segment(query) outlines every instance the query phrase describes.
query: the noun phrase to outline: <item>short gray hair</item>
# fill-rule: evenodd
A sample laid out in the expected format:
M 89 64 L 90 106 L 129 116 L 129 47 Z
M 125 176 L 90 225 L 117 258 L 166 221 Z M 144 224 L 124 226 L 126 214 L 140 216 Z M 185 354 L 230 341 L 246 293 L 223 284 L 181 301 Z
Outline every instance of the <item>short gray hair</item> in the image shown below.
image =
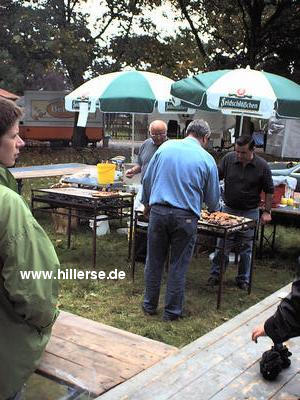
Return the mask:
M 190 134 L 197 138 L 201 138 L 206 136 L 207 135 L 209 137 L 211 133 L 211 130 L 207 122 L 202 119 L 195 119 L 197 120 L 193 120 L 188 126 L 186 130 L 186 136 L 188 136 Z

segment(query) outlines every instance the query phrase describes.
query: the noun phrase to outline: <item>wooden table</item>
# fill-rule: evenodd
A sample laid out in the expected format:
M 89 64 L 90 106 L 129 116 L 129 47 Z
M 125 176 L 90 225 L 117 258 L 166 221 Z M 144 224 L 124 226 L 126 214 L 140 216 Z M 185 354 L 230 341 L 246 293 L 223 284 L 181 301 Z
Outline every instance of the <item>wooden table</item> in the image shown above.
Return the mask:
M 22 180 L 25 179 L 40 178 L 57 176 L 70 175 L 83 170 L 90 167 L 90 166 L 86 164 L 76 163 L 67 163 L 63 164 L 58 164 L 40 165 L 23 167 L 13 168 L 8 168 L 13 175 L 17 181 L 18 185 L 18 190 L 21 194 L 22 186 Z
M 95 269 L 96 259 L 96 242 L 97 216 L 104 213 L 108 219 L 130 218 L 129 236 L 132 237 L 133 221 L 133 214 L 134 194 L 126 192 L 112 193 L 106 197 L 94 197 L 93 194 L 99 194 L 99 191 L 81 188 L 67 187 L 65 188 L 39 189 L 33 189 L 31 197 L 31 208 L 33 213 L 37 211 L 48 212 L 66 216 L 68 220 L 67 232 L 68 238 L 68 248 L 70 248 L 71 238 L 71 221 L 73 217 L 82 219 L 93 220 L 93 266 Z M 128 247 L 128 258 L 130 258 L 131 250 L 131 240 L 129 240 Z M 62 209 L 67 211 L 61 212 L 56 209 Z M 129 209 L 129 214 L 126 210 Z
M 52 335 L 42 359 L 37 372 L 49 378 L 63 382 L 70 386 L 89 393 L 94 396 L 98 396 L 150 367 L 168 356 L 177 352 L 177 348 L 134 334 L 65 312 L 61 312 L 53 328 Z

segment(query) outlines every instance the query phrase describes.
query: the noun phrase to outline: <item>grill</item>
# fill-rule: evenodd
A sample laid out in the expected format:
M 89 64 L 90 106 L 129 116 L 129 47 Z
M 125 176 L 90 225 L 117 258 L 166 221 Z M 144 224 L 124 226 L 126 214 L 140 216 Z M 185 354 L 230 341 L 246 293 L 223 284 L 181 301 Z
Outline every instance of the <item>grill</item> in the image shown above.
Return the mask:
M 99 214 L 103 214 L 107 215 L 108 219 L 120 219 L 130 217 L 130 238 L 131 238 L 133 219 L 133 201 L 134 197 L 131 193 L 115 192 L 109 192 L 103 197 L 93 197 L 93 194 L 99 194 L 99 191 L 95 190 L 70 187 L 65 188 L 39 189 L 32 189 L 31 204 L 33 213 L 37 211 L 48 212 L 64 215 L 68 217 L 68 227 L 67 231 L 68 237 L 68 247 L 70 247 L 71 235 L 71 221 L 72 217 L 79 217 L 82 219 L 94 219 L 93 240 L 93 265 L 95 268 L 96 258 L 96 218 Z M 55 211 L 58 207 L 66 209 L 65 213 Z M 131 249 L 131 239 L 129 242 L 128 257 L 130 257 Z M 42 207 L 40 204 L 44 204 Z
M 234 233 L 252 228 L 256 227 L 256 221 L 246 218 L 240 218 L 240 219 L 235 222 L 237 223 L 233 223 L 226 225 L 220 225 L 209 222 L 205 220 L 199 220 L 198 225 L 198 231 L 209 234 L 214 236 L 223 237 Z

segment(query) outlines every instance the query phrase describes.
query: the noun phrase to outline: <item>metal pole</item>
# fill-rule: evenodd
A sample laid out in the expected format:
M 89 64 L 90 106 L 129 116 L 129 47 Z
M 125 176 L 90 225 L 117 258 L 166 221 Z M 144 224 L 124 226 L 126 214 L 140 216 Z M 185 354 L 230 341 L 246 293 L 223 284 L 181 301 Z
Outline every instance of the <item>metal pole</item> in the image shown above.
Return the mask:
M 134 160 L 134 127 L 135 121 L 134 114 L 132 114 L 132 142 L 131 157 L 131 161 L 133 164 Z
M 243 124 L 243 120 L 244 116 L 245 115 L 241 114 L 240 124 L 239 131 L 239 136 L 241 136 Z

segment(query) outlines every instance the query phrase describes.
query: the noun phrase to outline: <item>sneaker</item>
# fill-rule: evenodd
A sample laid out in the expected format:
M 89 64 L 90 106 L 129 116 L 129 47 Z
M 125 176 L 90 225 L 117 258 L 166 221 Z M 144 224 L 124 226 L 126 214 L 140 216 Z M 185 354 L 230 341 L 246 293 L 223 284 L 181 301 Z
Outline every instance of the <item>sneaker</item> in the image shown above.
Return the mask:
M 148 310 L 144 307 L 143 303 L 141 306 L 142 310 L 145 315 L 154 316 L 152 315 L 157 315 L 157 310 Z
M 212 287 L 215 286 L 219 285 L 219 277 L 215 276 L 211 276 L 208 278 L 207 285 Z

